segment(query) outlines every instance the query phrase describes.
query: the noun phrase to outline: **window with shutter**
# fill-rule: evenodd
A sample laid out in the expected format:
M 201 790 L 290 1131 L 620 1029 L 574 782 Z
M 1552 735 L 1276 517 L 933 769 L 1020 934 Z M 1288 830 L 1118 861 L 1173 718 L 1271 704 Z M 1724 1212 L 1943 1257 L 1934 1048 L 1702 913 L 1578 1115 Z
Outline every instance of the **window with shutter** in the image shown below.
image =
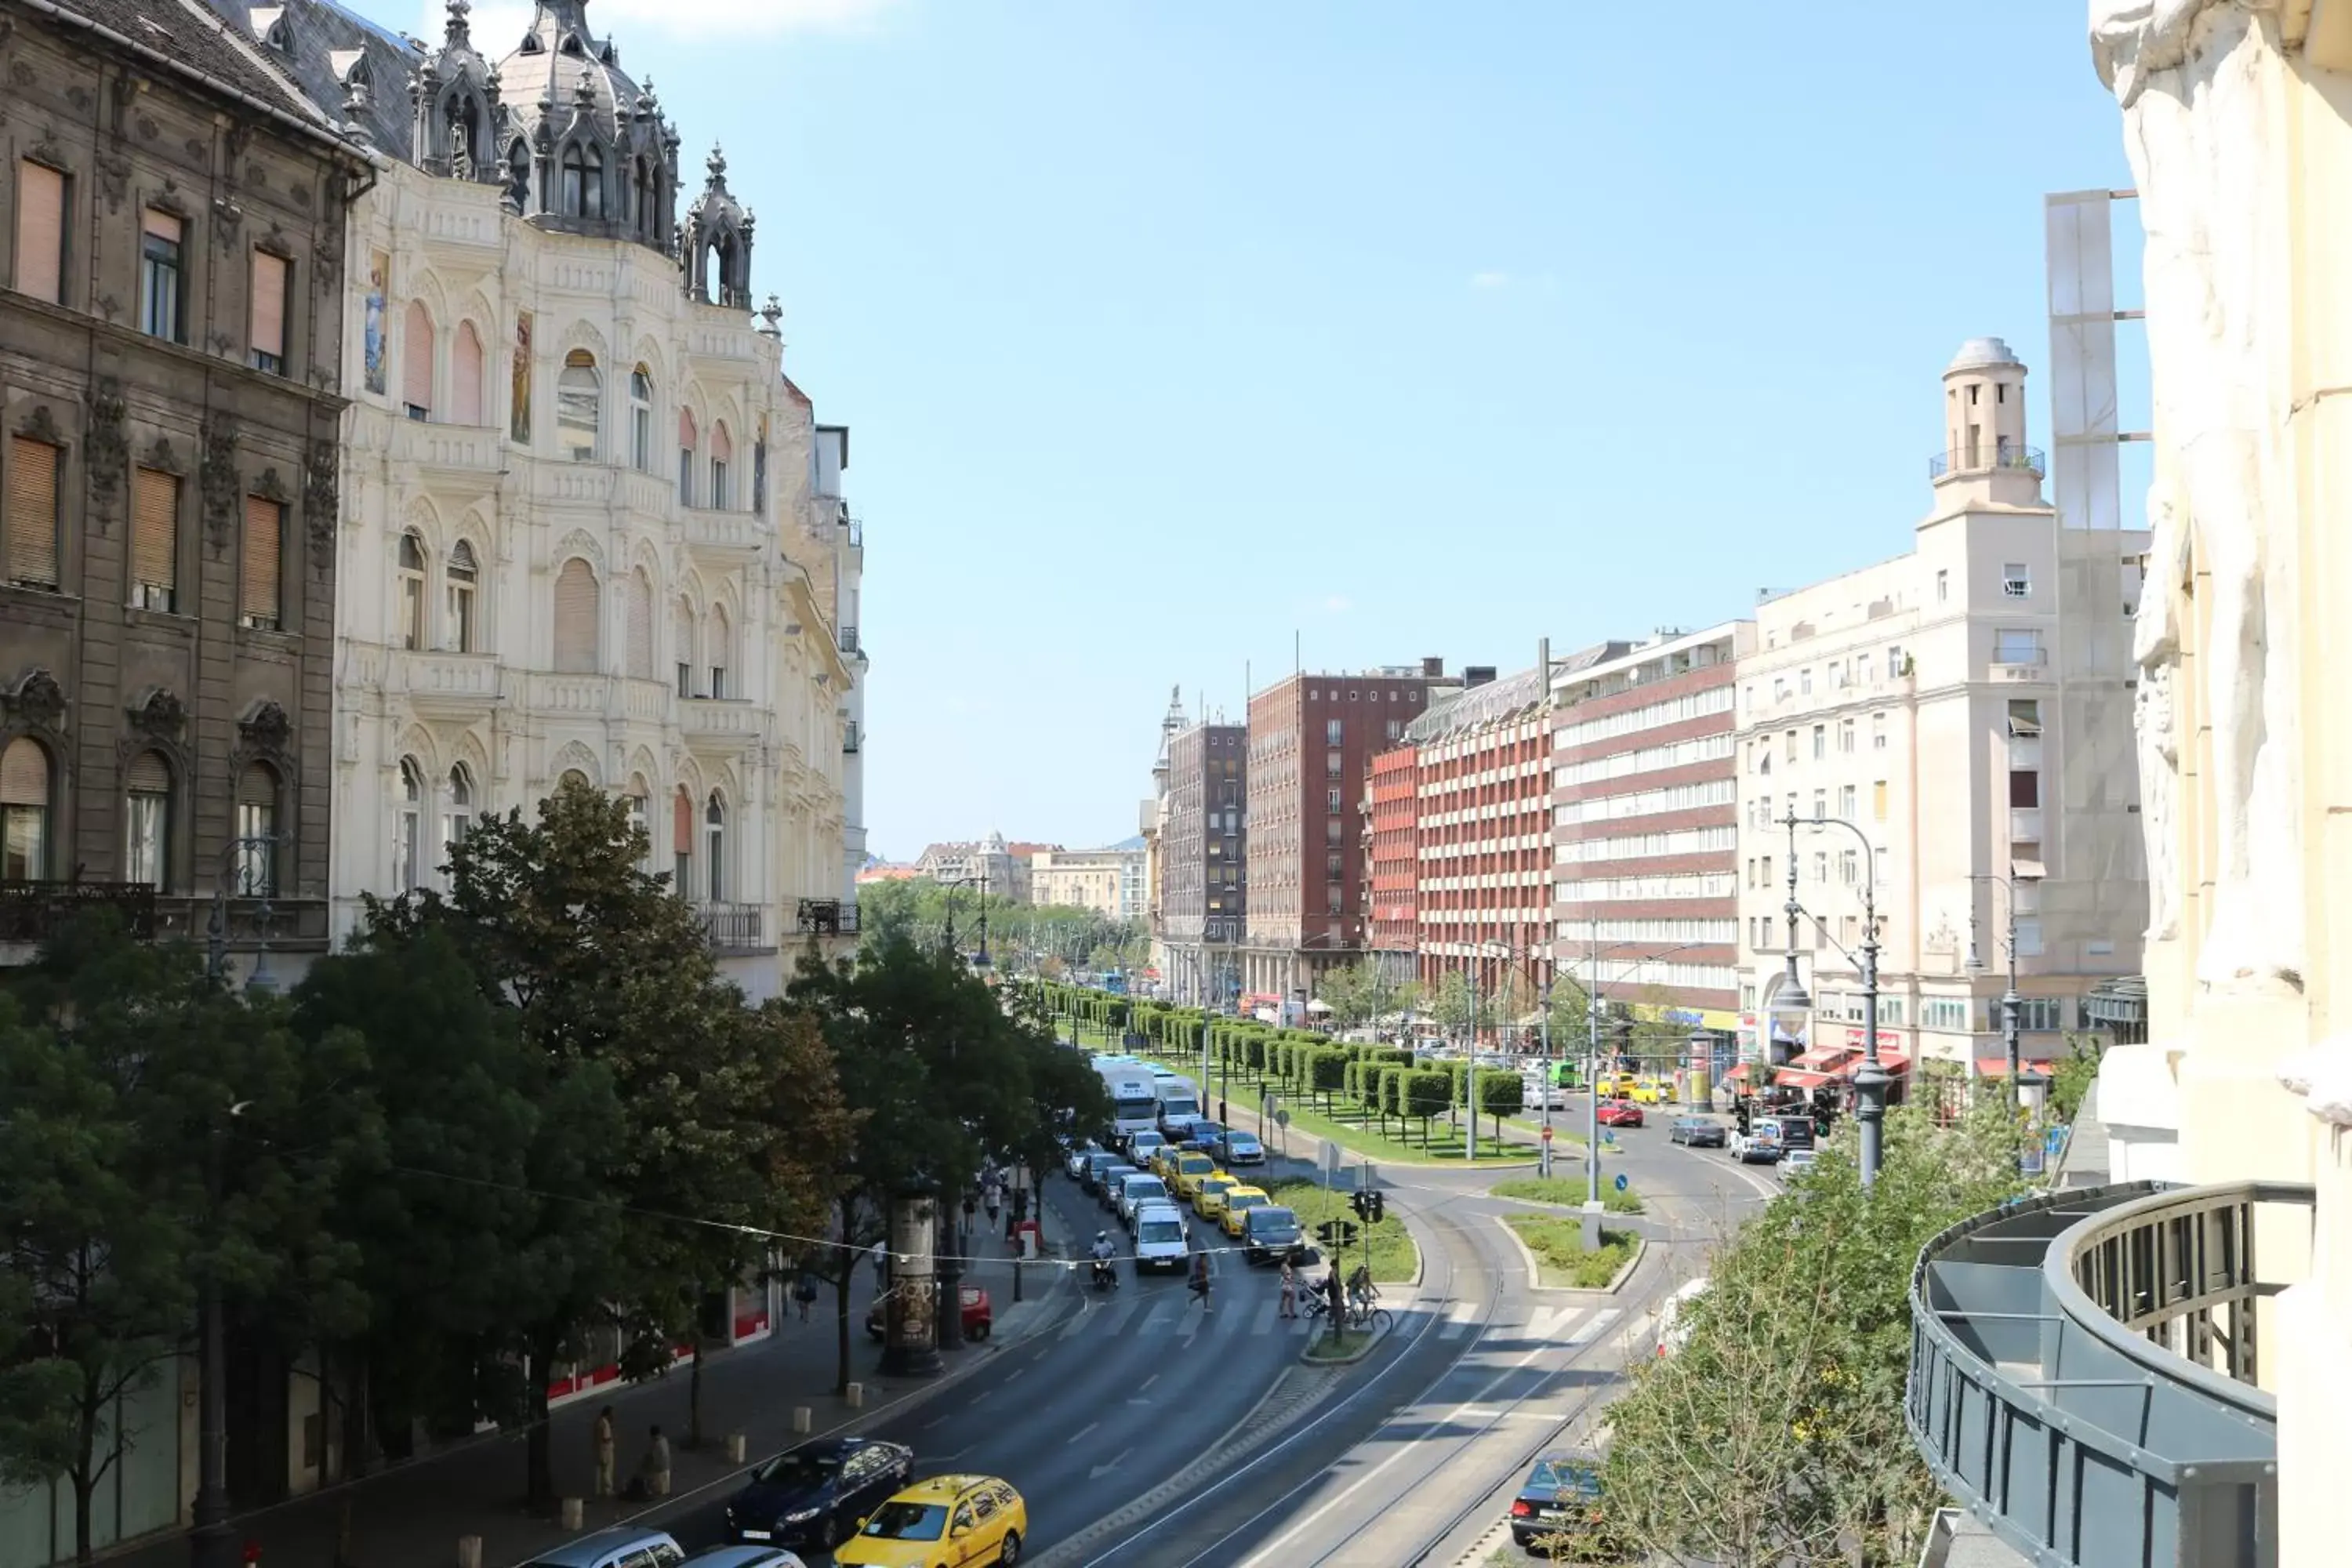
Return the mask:
M 626 674 L 632 678 L 649 679 L 653 678 L 654 644 L 654 617 L 652 587 L 643 570 L 632 571 L 628 584 L 626 641 Z
M 59 172 L 26 160 L 17 163 L 16 252 L 13 284 L 19 292 L 53 303 L 62 303 L 64 214 L 67 177 Z
M 6 574 L 8 582 L 22 586 L 54 590 L 59 584 L 58 557 L 58 472 L 60 449 L 50 444 L 24 437 L 12 437 L 7 479 Z
M 51 767 L 50 756 L 38 742 L 22 736 L 0 750 L 0 876 L 15 881 L 47 878 L 49 837 Z
M 246 499 L 242 566 L 239 595 L 239 620 L 246 627 L 265 630 L 279 630 L 282 616 L 281 592 L 284 506 L 265 497 L 249 496 Z
M 257 249 L 252 256 L 250 315 L 252 363 L 257 369 L 274 374 L 282 373 L 285 364 L 289 265 L 285 258 Z
M 149 751 L 133 759 L 123 778 L 126 799 L 124 877 L 130 882 L 163 890 L 168 881 L 168 850 L 172 775 L 162 756 Z
M 694 828 L 694 805 L 687 790 L 682 784 L 677 791 L 673 802 L 673 872 L 672 889 L 681 898 L 689 897 L 691 889 L 690 874 Z
M 279 779 L 265 763 L 248 763 L 236 781 L 236 890 L 240 897 L 272 896 L 275 892 L 277 812 Z
M 142 328 L 146 333 L 176 342 L 184 342 L 182 310 L 184 225 L 177 216 L 152 209 L 144 210 L 142 223 L 141 288 Z
M 132 553 L 133 577 L 131 602 L 133 606 L 168 614 L 175 612 L 177 536 L 180 483 L 175 475 L 140 468 L 134 472 L 132 504 Z
M 453 345 L 451 408 L 453 422 L 465 426 L 483 426 L 484 369 L 484 352 L 481 340 L 472 321 L 459 324 Z
M 403 397 L 408 418 L 419 421 L 429 420 L 432 405 L 435 344 L 433 321 L 422 301 L 412 300 L 405 314 L 405 330 L 403 345 Z
M 558 673 L 594 673 L 598 665 L 598 585 L 589 563 L 576 557 L 567 561 L 559 573 L 555 586 L 554 624 L 554 663 Z
M 674 660 L 676 668 L 677 696 L 684 697 L 693 696 L 695 616 L 691 603 L 682 596 L 676 603 L 674 617 Z

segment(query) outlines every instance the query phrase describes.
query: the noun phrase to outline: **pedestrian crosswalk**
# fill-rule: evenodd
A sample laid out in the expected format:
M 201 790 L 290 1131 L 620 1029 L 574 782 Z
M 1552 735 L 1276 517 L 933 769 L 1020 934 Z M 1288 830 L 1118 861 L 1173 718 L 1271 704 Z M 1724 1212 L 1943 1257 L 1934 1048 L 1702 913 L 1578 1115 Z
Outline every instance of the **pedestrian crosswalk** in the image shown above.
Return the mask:
M 1170 1340 L 1182 1344 L 1276 1335 L 1305 1336 L 1322 1323 L 1304 1314 L 1287 1321 L 1280 1316 L 1278 1301 L 1270 1295 L 1220 1293 L 1207 1314 L 1182 1290 L 1129 1287 L 1115 1296 L 1092 1298 L 1056 1332 L 1058 1341 L 1132 1337 Z M 1481 1331 L 1521 1342 L 1543 1339 L 1570 1349 L 1597 1341 L 1622 1317 L 1619 1309 L 1576 1304 L 1559 1307 L 1538 1305 L 1524 1310 L 1507 1309 L 1490 1317 L 1487 1303 L 1474 1299 L 1388 1303 L 1400 1339 L 1426 1334 L 1440 1343 L 1462 1342 Z

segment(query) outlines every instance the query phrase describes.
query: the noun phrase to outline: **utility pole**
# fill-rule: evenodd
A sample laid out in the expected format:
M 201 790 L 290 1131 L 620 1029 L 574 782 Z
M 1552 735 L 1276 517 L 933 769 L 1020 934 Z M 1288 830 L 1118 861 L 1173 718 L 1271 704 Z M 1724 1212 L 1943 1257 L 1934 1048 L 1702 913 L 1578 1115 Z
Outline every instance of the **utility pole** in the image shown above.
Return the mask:
M 1790 979 L 1794 984 L 1797 922 L 1802 909 L 1796 897 L 1798 856 L 1795 829 L 1801 823 L 1817 829 L 1834 826 L 1853 833 L 1861 843 L 1864 931 L 1861 947 L 1864 1022 L 1864 1060 L 1855 1078 L 1856 1118 L 1860 1133 L 1861 1179 L 1865 1189 L 1874 1185 L 1883 1163 L 1884 1117 L 1892 1079 L 1881 1062 L 1879 1050 L 1878 962 L 1880 952 L 1874 900 L 1874 853 L 1867 835 L 1856 825 L 1840 818 L 1820 816 L 1798 818 L 1792 809 L 1783 820 L 1789 830 Z

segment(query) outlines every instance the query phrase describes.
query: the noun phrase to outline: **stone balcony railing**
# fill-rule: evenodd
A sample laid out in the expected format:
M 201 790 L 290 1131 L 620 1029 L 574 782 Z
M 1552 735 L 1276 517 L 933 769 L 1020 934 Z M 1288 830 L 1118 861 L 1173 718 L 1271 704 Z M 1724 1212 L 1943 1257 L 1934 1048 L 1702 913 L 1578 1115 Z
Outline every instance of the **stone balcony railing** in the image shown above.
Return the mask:
M 414 420 L 396 421 L 391 437 L 391 456 L 395 465 L 406 465 L 442 472 L 495 479 L 505 467 L 501 431 L 491 427 L 452 425 Z
M 679 728 L 688 740 L 751 744 L 761 737 L 764 713 L 760 706 L 745 700 L 691 698 L 677 700 Z
M 2011 1548 L 2043 1568 L 2278 1568 L 2277 1401 L 2256 1385 L 2261 1303 L 2292 1281 L 2265 1277 L 2259 1266 L 2258 1237 L 2297 1262 L 2308 1256 L 2313 1189 L 2254 1182 L 2186 1188 L 2143 1182 L 2042 1196 L 1974 1217 L 1937 1237 L 1922 1251 L 1910 1285 L 1914 1342 L 1906 1415 L 1916 1443 L 1938 1480 Z
M 398 689 L 405 692 L 413 706 L 480 711 L 496 705 L 500 696 L 500 667 L 497 656 L 485 653 L 395 652 L 391 662 Z
M 686 540 L 690 550 L 726 556 L 748 556 L 759 551 L 768 535 L 760 517 L 751 511 L 688 508 L 683 512 Z

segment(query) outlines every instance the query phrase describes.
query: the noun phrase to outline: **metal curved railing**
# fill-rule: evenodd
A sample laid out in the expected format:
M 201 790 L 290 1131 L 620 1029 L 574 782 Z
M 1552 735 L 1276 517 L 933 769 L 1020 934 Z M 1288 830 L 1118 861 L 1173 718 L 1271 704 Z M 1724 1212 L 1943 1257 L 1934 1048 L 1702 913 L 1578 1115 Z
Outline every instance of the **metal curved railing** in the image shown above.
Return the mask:
M 1924 1247 L 1910 1283 L 1915 1339 L 1906 1414 L 1916 1442 L 1936 1477 L 2013 1549 L 2046 1568 L 2274 1568 L 2276 1562 L 2276 1401 L 2254 1385 L 2260 1300 L 2285 1286 L 2258 1275 L 2256 1237 L 2299 1227 L 2298 1258 L 2306 1257 L 2313 1189 L 2263 1182 L 2184 1188 L 2141 1182 L 2033 1198 L 1964 1221 Z

